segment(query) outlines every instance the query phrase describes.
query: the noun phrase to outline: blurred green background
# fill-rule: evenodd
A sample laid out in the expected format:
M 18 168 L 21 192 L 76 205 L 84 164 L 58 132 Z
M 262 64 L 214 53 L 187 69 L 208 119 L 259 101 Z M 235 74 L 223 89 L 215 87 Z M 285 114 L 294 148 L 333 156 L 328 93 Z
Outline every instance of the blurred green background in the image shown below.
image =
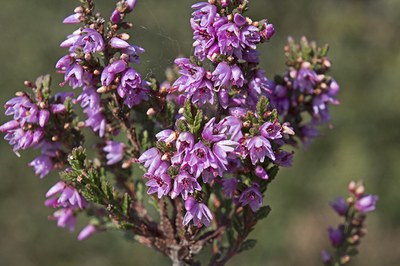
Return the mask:
M 369 235 L 362 241 L 361 256 L 356 258 L 352 265 L 400 265 L 400 210 L 399 206 L 400 172 L 400 87 L 400 0 L 252 0 L 250 16 L 255 19 L 266 18 L 275 25 L 277 33 L 270 43 L 261 46 L 263 65 L 270 77 L 284 71 L 284 58 L 282 49 L 288 35 L 298 38 L 304 35 L 319 42 L 331 44 L 330 58 L 333 62 L 332 74 L 341 84 L 341 106 L 332 108 L 335 130 L 324 130 L 326 134 L 306 151 L 298 151 L 293 168 L 283 170 L 264 200 L 274 208 L 270 218 L 262 222 L 252 236 L 260 241 L 252 251 L 236 256 L 228 265 L 319 265 L 319 253 L 321 248 L 328 246 L 326 227 L 339 221 L 328 206 L 328 202 L 338 195 L 346 195 L 346 184 L 353 179 L 364 179 L 367 185 L 367 190 L 380 196 L 378 210 L 368 218 Z M 0 265 L 169 265 L 169 261 L 154 251 L 124 240 L 118 232 L 99 234 L 84 242 L 76 242 L 76 234 L 56 227 L 55 223 L 46 219 L 52 212 L 43 205 L 45 191 L 58 179 L 55 174 L 40 181 L 26 165 L 34 157 L 33 153 L 24 153 L 22 158 L 16 158 L 6 141 L 1 141 L 0 180 Z M 15 91 L 23 89 L 22 82 L 44 73 L 54 73 L 53 65 L 66 52 L 57 46 L 75 27 L 61 24 L 62 19 L 71 13 L 77 1 L 30 0 L 14 1 L 2 1 L 0 11 L 0 57 L 3 61 L 0 67 L 0 102 L 4 103 Z M 135 26 L 131 33 L 132 42 L 146 48 L 140 69 L 144 73 L 154 73 L 162 80 L 166 67 L 172 64 L 174 58 L 179 55 L 189 55 L 192 41 L 189 23 L 191 0 L 139 0 L 136 11 L 130 16 Z M 101 13 L 108 16 L 111 11 L 114 1 L 97 0 Z M 1 111 L 0 123 L 8 121 Z

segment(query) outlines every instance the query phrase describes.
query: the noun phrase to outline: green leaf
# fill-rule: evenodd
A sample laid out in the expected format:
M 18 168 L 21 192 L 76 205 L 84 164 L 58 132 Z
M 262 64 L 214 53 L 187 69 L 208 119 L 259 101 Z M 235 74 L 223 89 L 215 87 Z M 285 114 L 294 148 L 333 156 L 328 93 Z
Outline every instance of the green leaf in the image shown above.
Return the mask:
M 256 109 L 259 120 L 264 121 L 264 116 L 267 111 L 268 111 L 269 103 L 268 99 L 264 96 L 262 96 L 259 100 L 256 106 Z
M 235 215 L 232 221 L 234 229 L 238 232 L 238 234 L 242 235 L 244 231 L 242 222 L 239 217 Z
M 185 121 L 181 120 L 183 119 L 179 119 L 176 121 L 176 125 L 179 132 L 185 132 L 187 131 L 187 127 Z
M 254 248 L 257 243 L 257 240 L 253 239 L 251 239 L 244 241 L 241 245 L 239 251 L 240 252 L 246 251 L 251 249 Z
M 189 125 L 193 125 L 194 121 L 193 115 L 192 112 L 192 105 L 190 101 L 188 100 L 186 100 L 184 106 L 184 111 L 183 115 L 185 119 Z
M 131 200 L 128 194 L 126 192 L 123 196 L 122 201 L 122 211 L 127 217 L 129 213 L 129 209 Z
M 255 219 L 257 220 L 261 220 L 267 218 L 269 214 L 271 211 L 271 210 L 270 206 L 264 206 L 260 208 L 255 214 Z
M 73 170 L 81 170 L 85 168 L 86 154 L 86 152 L 84 148 L 83 147 L 79 147 L 73 149 L 69 157 L 68 155 L 68 160 Z
M 202 110 L 198 110 L 195 117 L 193 124 L 193 126 L 191 128 L 191 133 L 193 134 L 197 134 L 201 127 L 201 126 L 203 119 L 203 112 Z
M 106 198 L 108 199 L 106 200 L 113 201 L 114 199 L 113 190 L 111 186 L 107 181 L 103 181 L 102 184 L 102 189 Z
M 278 168 L 280 167 L 276 165 L 274 166 L 269 169 L 268 170 L 268 175 L 270 180 L 271 180 L 275 179 L 278 173 L 280 168 Z

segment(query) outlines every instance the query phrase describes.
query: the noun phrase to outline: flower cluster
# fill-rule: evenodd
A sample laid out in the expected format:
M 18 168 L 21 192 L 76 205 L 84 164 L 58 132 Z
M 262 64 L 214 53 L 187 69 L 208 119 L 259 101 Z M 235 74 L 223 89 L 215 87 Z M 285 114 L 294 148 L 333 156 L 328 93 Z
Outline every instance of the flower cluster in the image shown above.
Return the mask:
M 284 118 L 286 122 L 290 122 L 294 128 L 296 135 L 303 143 L 307 144 L 311 142 L 315 137 L 319 135 L 317 127 L 330 121 L 329 106 L 340 104 L 336 97 L 339 91 L 339 86 L 337 82 L 327 74 L 331 66 L 329 59 L 326 56 L 328 50 L 327 47 L 321 48 L 317 48 L 316 43 L 309 43 L 304 37 L 298 45 L 289 37 L 289 43 L 285 48 L 289 70 L 282 76 L 277 76 L 271 87 L 272 92 L 269 97 L 273 105 Z M 310 119 L 305 119 L 303 115 L 308 115 Z
M 365 194 L 365 187 L 360 183 L 352 182 L 349 185 L 350 197 L 346 200 L 341 196 L 331 203 L 331 206 L 338 215 L 344 218 L 344 222 L 336 228 L 328 227 L 329 238 L 332 245 L 336 250 L 336 256 L 331 256 L 327 250 L 322 250 L 322 259 L 325 265 L 335 265 L 336 261 L 342 265 L 347 264 L 350 260 L 352 255 L 358 254 L 357 247 L 360 243 L 361 238 L 366 234 L 365 224 L 366 216 L 368 213 L 375 210 L 378 197 L 374 195 Z
M 142 48 L 128 43 L 129 35 L 125 33 L 117 34 L 116 30 L 123 27 L 127 27 L 127 25 L 123 20 L 126 14 L 132 11 L 136 5 L 136 1 L 121 1 L 111 16 L 111 26 L 106 32 L 104 28 L 104 21 L 97 15 L 93 13 L 93 3 L 89 1 L 84 5 L 75 9 L 75 13 L 67 17 L 63 22 L 67 24 L 74 24 L 83 23 L 84 25 L 67 37 L 67 39 L 61 43 L 61 47 L 68 48 L 69 54 L 61 58 L 56 65 L 58 72 L 64 74 L 64 81 L 59 85 L 63 86 L 68 84 L 74 89 L 82 87 L 83 91 L 75 101 L 81 104 L 87 117 L 85 125 L 98 133 L 99 137 L 104 137 L 108 129 L 107 125 L 112 121 L 107 121 L 100 94 L 111 91 L 116 89 L 118 95 L 129 108 L 139 104 L 143 101 L 148 99 L 148 84 L 132 67 L 128 67 L 130 62 L 139 63 L 139 54 L 145 52 Z M 97 58 L 105 53 L 105 68 Z
M 58 93 L 51 97 L 48 86 L 42 87 L 43 84 L 49 84 L 51 79 L 47 76 L 37 78 L 36 85 L 30 82 L 25 84 L 33 90 L 34 96 L 27 93 L 17 93 L 17 97 L 13 98 L 5 103 L 6 115 L 13 116 L 12 120 L 3 124 L 0 128 L 0 132 L 6 132 L 5 139 L 9 141 L 10 145 L 13 145 L 14 152 L 18 155 L 18 151 L 30 148 L 41 149 L 41 155 L 28 164 L 33 168 L 36 174 L 42 178 L 55 168 L 61 168 L 62 162 L 66 160 L 61 157 L 65 156 L 62 150 L 62 144 L 70 141 L 69 136 L 64 136 L 61 141 L 58 129 L 61 128 L 66 129 L 65 126 L 70 124 L 72 118 L 67 108 L 73 94 L 69 93 Z
M 194 36 L 195 57 L 191 60 L 184 58 L 178 59 L 174 62 L 180 69 L 181 77 L 172 85 L 170 92 L 178 91 L 184 94 L 186 98 L 201 106 L 207 103 L 213 104 L 217 102 L 224 109 L 229 109 L 229 113 L 248 110 L 253 110 L 260 96 L 267 95 L 271 83 L 267 78 L 264 71 L 258 68 L 259 60 L 259 54 L 256 50 L 257 45 L 270 39 L 275 31 L 272 24 L 268 24 L 265 20 L 253 22 L 250 18 L 243 15 L 247 5 L 247 1 L 237 1 L 233 3 L 228 1 L 210 3 L 202 2 L 191 6 L 195 10 L 192 15 L 191 24 Z M 212 62 L 215 68 L 207 71 L 202 62 L 207 59 Z
M 51 188 L 46 194 L 47 199 L 45 203 L 46 206 L 59 209 L 49 218 L 52 219 L 57 220 L 57 225 L 60 227 L 67 228 L 71 231 L 73 231 L 75 227 L 76 223 L 76 213 L 84 209 L 87 205 L 86 201 L 79 193 L 74 187 L 68 185 L 64 182 L 60 181 Z
M 149 187 L 148 194 L 157 193 L 158 199 L 168 195 L 173 199 L 179 196 L 185 201 L 189 199 L 192 203 L 196 199 L 200 202 L 204 197 L 203 186 L 214 187 L 221 184 L 225 195 L 228 199 L 232 199 L 241 206 L 248 206 L 255 212 L 262 206 L 263 198 L 259 183 L 269 179 L 267 169 L 270 163 L 283 166 L 290 166 L 291 154 L 279 148 L 284 144 L 284 136 L 287 136 L 287 130 L 272 115 L 266 120 L 257 118 L 254 114 L 249 113 L 247 117 L 242 119 L 234 116 L 227 116 L 216 123 L 216 118 L 212 118 L 204 124 L 202 132 L 197 134 L 196 127 L 199 129 L 202 124 L 202 111 L 196 111 L 197 124 L 191 125 L 191 104 L 187 101 L 184 108 L 184 116 L 177 122 L 180 126 L 175 130 L 164 130 L 157 134 L 157 146 L 150 149 L 143 153 L 139 160 L 147 169 L 147 173 L 143 176 L 149 181 L 145 184 Z M 203 210 L 208 213 L 207 206 L 203 204 L 201 208 L 186 208 L 191 214 L 186 217 L 195 217 L 205 225 L 209 225 L 212 215 L 203 215 Z M 253 179 L 248 177 L 238 178 L 245 168 L 252 172 Z M 185 131 L 185 122 L 191 131 Z M 267 104 L 266 97 L 259 101 Z M 234 176 L 234 178 L 225 178 L 228 176 Z M 184 221 L 186 225 L 189 218 Z

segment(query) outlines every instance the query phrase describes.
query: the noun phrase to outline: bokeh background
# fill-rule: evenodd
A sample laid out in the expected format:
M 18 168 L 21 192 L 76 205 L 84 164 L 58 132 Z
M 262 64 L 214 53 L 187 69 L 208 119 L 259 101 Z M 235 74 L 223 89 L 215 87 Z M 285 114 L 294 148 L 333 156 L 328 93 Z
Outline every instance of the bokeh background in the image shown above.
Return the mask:
M 270 43 L 261 46 L 263 65 L 270 77 L 285 70 L 282 48 L 288 35 L 298 38 L 304 35 L 319 42 L 331 44 L 330 58 L 333 62 L 332 74 L 341 84 L 341 106 L 332 108 L 335 130 L 325 130 L 325 135 L 305 151 L 298 151 L 293 168 L 283 170 L 269 191 L 265 200 L 274 210 L 268 219 L 259 224 L 252 236 L 260 241 L 254 250 L 235 257 L 228 265 L 319 265 L 319 253 L 321 248 L 329 246 L 326 229 L 331 224 L 335 224 L 340 220 L 329 210 L 328 202 L 337 195 L 346 195 L 346 184 L 353 179 L 364 179 L 369 192 L 379 194 L 380 198 L 377 211 L 368 218 L 369 235 L 362 241 L 361 254 L 351 265 L 376 266 L 400 265 L 400 192 L 400 84 L 400 0 L 252 0 L 249 15 L 256 19 L 267 18 L 275 25 L 277 33 Z M 33 153 L 24 153 L 22 158 L 16 158 L 6 141 L 0 141 L 0 265 L 56 265 L 169 265 L 169 261 L 157 253 L 125 239 L 117 231 L 100 234 L 84 242 L 76 241 L 77 232 L 73 233 L 57 228 L 54 222 L 46 220 L 51 211 L 43 206 L 45 191 L 56 182 L 56 174 L 40 181 L 26 165 L 34 157 Z M 15 91 L 23 89 L 22 82 L 44 73 L 54 73 L 54 64 L 66 52 L 57 46 L 75 28 L 61 24 L 62 19 L 72 11 L 77 1 L 31 0 L 10 1 L 2 0 L 0 6 L 0 86 L 0 102 L 4 102 L 13 96 Z M 146 48 L 140 69 L 144 73 L 155 73 L 161 80 L 166 67 L 172 64 L 174 58 L 179 55 L 189 55 L 192 41 L 189 23 L 191 0 L 139 0 L 136 11 L 130 16 L 135 26 L 131 33 L 132 42 Z M 97 0 L 99 9 L 107 16 L 111 12 L 114 1 Z M 8 119 L 1 113 L 0 122 L 4 123 Z M 61 79 L 57 75 L 55 85 Z

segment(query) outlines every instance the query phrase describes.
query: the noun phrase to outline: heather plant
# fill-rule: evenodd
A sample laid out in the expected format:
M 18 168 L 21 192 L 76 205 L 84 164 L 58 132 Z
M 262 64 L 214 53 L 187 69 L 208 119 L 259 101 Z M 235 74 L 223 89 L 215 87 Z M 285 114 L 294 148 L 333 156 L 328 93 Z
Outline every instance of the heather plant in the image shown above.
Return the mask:
M 127 32 L 133 25 L 125 20 L 127 15 L 135 10 L 136 0 L 122 0 L 116 3 L 115 9 L 107 19 L 96 12 L 93 0 L 81 0 L 73 14 L 64 19 L 64 23 L 80 25 L 60 46 L 68 51 L 56 64 L 57 71 L 65 78 L 58 86 L 71 88 L 68 92 L 52 93 L 50 75 L 41 76 L 34 82 L 25 81 L 28 92 L 20 92 L 5 104 L 6 114 L 13 118 L 0 127 L 15 153 L 31 148 L 40 150 L 40 155 L 29 164 L 41 179 L 53 171 L 60 172 L 60 179 L 46 194 L 45 205 L 55 210 L 50 217 L 58 226 L 74 231 L 78 215 L 87 215 L 91 222 L 79 232 L 78 239 L 82 240 L 96 233 L 109 230 L 124 231 L 127 236 L 168 256 L 174 265 L 195 265 L 199 263 L 195 257 L 208 245 L 212 245 L 208 255 L 210 265 L 223 265 L 234 256 L 255 246 L 257 240 L 248 238 L 257 223 L 268 216 L 271 210 L 266 192 L 281 167 L 290 167 L 294 156 L 294 149 L 300 145 L 307 146 L 319 135 L 319 128 L 330 121 L 329 108 L 340 103 L 336 97 L 339 90 L 338 84 L 328 73 L 331 63 L 327 57 L 328 46 L 320 47 L 303 37 L 297 45 L 291 38 L 285 48 L 287 71 L 270 79 L 260 67 L 260 55 L 256 46 L 269 42 L 276 30 L 266 19 L 257 21 L 245 16 L 250 4 L 245 0 L 217 0 L 195 4 L 190 22 L 193 33 L 193 54 L 187 58 L 176 58 L 174 67 L 168 69 L 165 81 L 134 70 L 144 49 L 129 42 L 130 37 Z M 346 220 L 337 229 L 329 228 L 329 237 L 337 252 L 333 258 L 327 251 L 322 252 L 325 265 L 344 265 L 355 252 L 354 247 L 363 234 L 365 215 L 376 207 L 377 196 L 364 195 L 364 186 L 351 183 L 352 196 L 348 200 L 338 199 L 331 206 Z M 84 140 L 96 139 L 94 146 Z

